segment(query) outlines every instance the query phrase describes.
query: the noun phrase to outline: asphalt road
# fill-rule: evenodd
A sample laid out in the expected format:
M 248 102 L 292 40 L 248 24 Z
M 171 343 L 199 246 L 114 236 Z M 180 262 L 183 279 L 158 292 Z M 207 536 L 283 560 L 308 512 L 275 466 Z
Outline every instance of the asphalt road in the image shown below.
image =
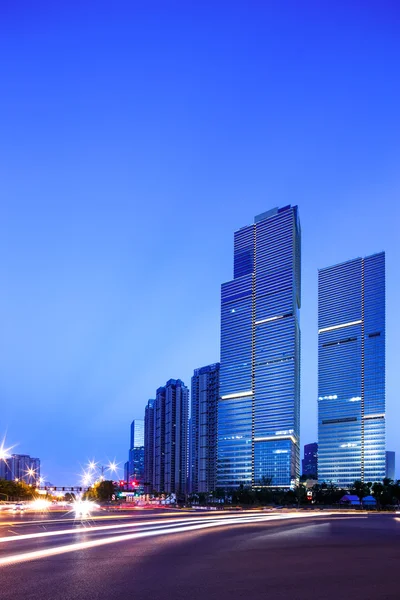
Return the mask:
M 144 512 L 122 518 L 118 515 L 81 522 L 72 520 L 40 518 L 37 523 L 25 518 L 0 524 L 0 596 L 2 600 L 123 600 L 201 600 L 247 599 L 340 600 L 344 597 L 354 600 L 400 600 L 397 568 L 400 563 L 400 515 L 332 515 L 325 513 L 304 516 L 296 513 L 278 515 L 241 513 L 236 515 L 173 513 L 152 514 Z

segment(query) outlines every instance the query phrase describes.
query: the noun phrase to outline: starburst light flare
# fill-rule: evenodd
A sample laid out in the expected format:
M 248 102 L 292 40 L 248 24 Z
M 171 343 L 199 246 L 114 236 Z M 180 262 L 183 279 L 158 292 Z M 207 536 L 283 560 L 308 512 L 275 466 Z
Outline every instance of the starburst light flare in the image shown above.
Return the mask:
M 5 435 L 0 445 L 0 460 L 4 460 L 5 461 L 9 458 L 11 457 L 11 452 L 15 445 L 10 446 L 6 448 L 6 440 Z

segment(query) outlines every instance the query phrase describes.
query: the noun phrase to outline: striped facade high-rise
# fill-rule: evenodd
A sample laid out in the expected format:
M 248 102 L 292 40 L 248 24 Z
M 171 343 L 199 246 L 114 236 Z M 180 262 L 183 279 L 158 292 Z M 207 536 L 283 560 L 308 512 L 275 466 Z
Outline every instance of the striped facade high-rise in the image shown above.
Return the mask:
M 217 451 L 217 418 L 219 391 L 219 376 L 220 364 L 216 363 L 195 370 L 191 382 L 191 410 L 190 433 L 190 489 L 192 493 L 212 492 L 216 489 Z
M 254 224 L 243 228 L 235 233 L 234 248 L 234 279 L 222 285 L 221 296 L 221 344 L 220 397 L 218 410 L 218 485 L 223 488 L 266 485 L 286 487 L 294 485 L 299 476 L 300 378 L 300 339 L 299 320 L 300 298 L 300 228 L 297 207 L 288 206 L 281 209 L 273 209 L 255 218 Z
M 345 486 L 350 485 L 356 480 L 377 482 L 385 477 L 385 256 L 383 252 L 364 258 L 359 258 L 320 270 L 318 289 L 319 304 L 318 319 L 318 359 L 319 389 L 318 408 L 319 480 Z

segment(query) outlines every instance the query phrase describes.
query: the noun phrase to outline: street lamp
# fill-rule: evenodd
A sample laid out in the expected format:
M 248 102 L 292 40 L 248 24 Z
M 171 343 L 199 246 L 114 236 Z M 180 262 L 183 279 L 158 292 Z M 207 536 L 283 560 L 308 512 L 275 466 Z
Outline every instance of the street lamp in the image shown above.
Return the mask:
M 93 459 L 88 461 L 86 470 L 84 470 L 81 476 L 82 480 L 82 484 L 85 486 L 91 487 L 91 485 L 102 482 L 106 479 L 105 474 L 108 471 L 111 475 L 117 473 L 119 465 L 115 460 L 108 462 L 108 465 L 104 466 L 97 462 Z

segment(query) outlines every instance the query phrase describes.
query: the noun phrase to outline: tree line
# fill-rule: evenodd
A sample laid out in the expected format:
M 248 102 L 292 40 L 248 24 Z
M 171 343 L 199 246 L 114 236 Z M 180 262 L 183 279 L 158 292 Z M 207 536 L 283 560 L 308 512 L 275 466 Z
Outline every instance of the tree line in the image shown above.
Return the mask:
M 352 494 L 358 497 L 360 501 L 367 496 L 371 495 L 376 499 L 377 508 L 381 509 L 391 506 L 400 506 L 400 480 L 394 481 L 386 477 L 382 482 L 364 482 L 357 480 L 347 488 L 342 488 L 332 483 L 326 483 L 316 484 L 310 488 L 305 487 L 305 480 L 291 490 L 270 487 L 268 481 L 257 487 L 241 485 L 237 488 L 224 489 L 218 488 L 214 493 L 196 493 L 188 495 L 188 503 L 201 505 L 226 503 L 245 506 L 263 506 L 267 505 L 296 506 L 310 505 L 311 502 L 307 496 L 307 492 L 312 492 L 312 504 L 329 506 L 338 504 L 344 495 Z

